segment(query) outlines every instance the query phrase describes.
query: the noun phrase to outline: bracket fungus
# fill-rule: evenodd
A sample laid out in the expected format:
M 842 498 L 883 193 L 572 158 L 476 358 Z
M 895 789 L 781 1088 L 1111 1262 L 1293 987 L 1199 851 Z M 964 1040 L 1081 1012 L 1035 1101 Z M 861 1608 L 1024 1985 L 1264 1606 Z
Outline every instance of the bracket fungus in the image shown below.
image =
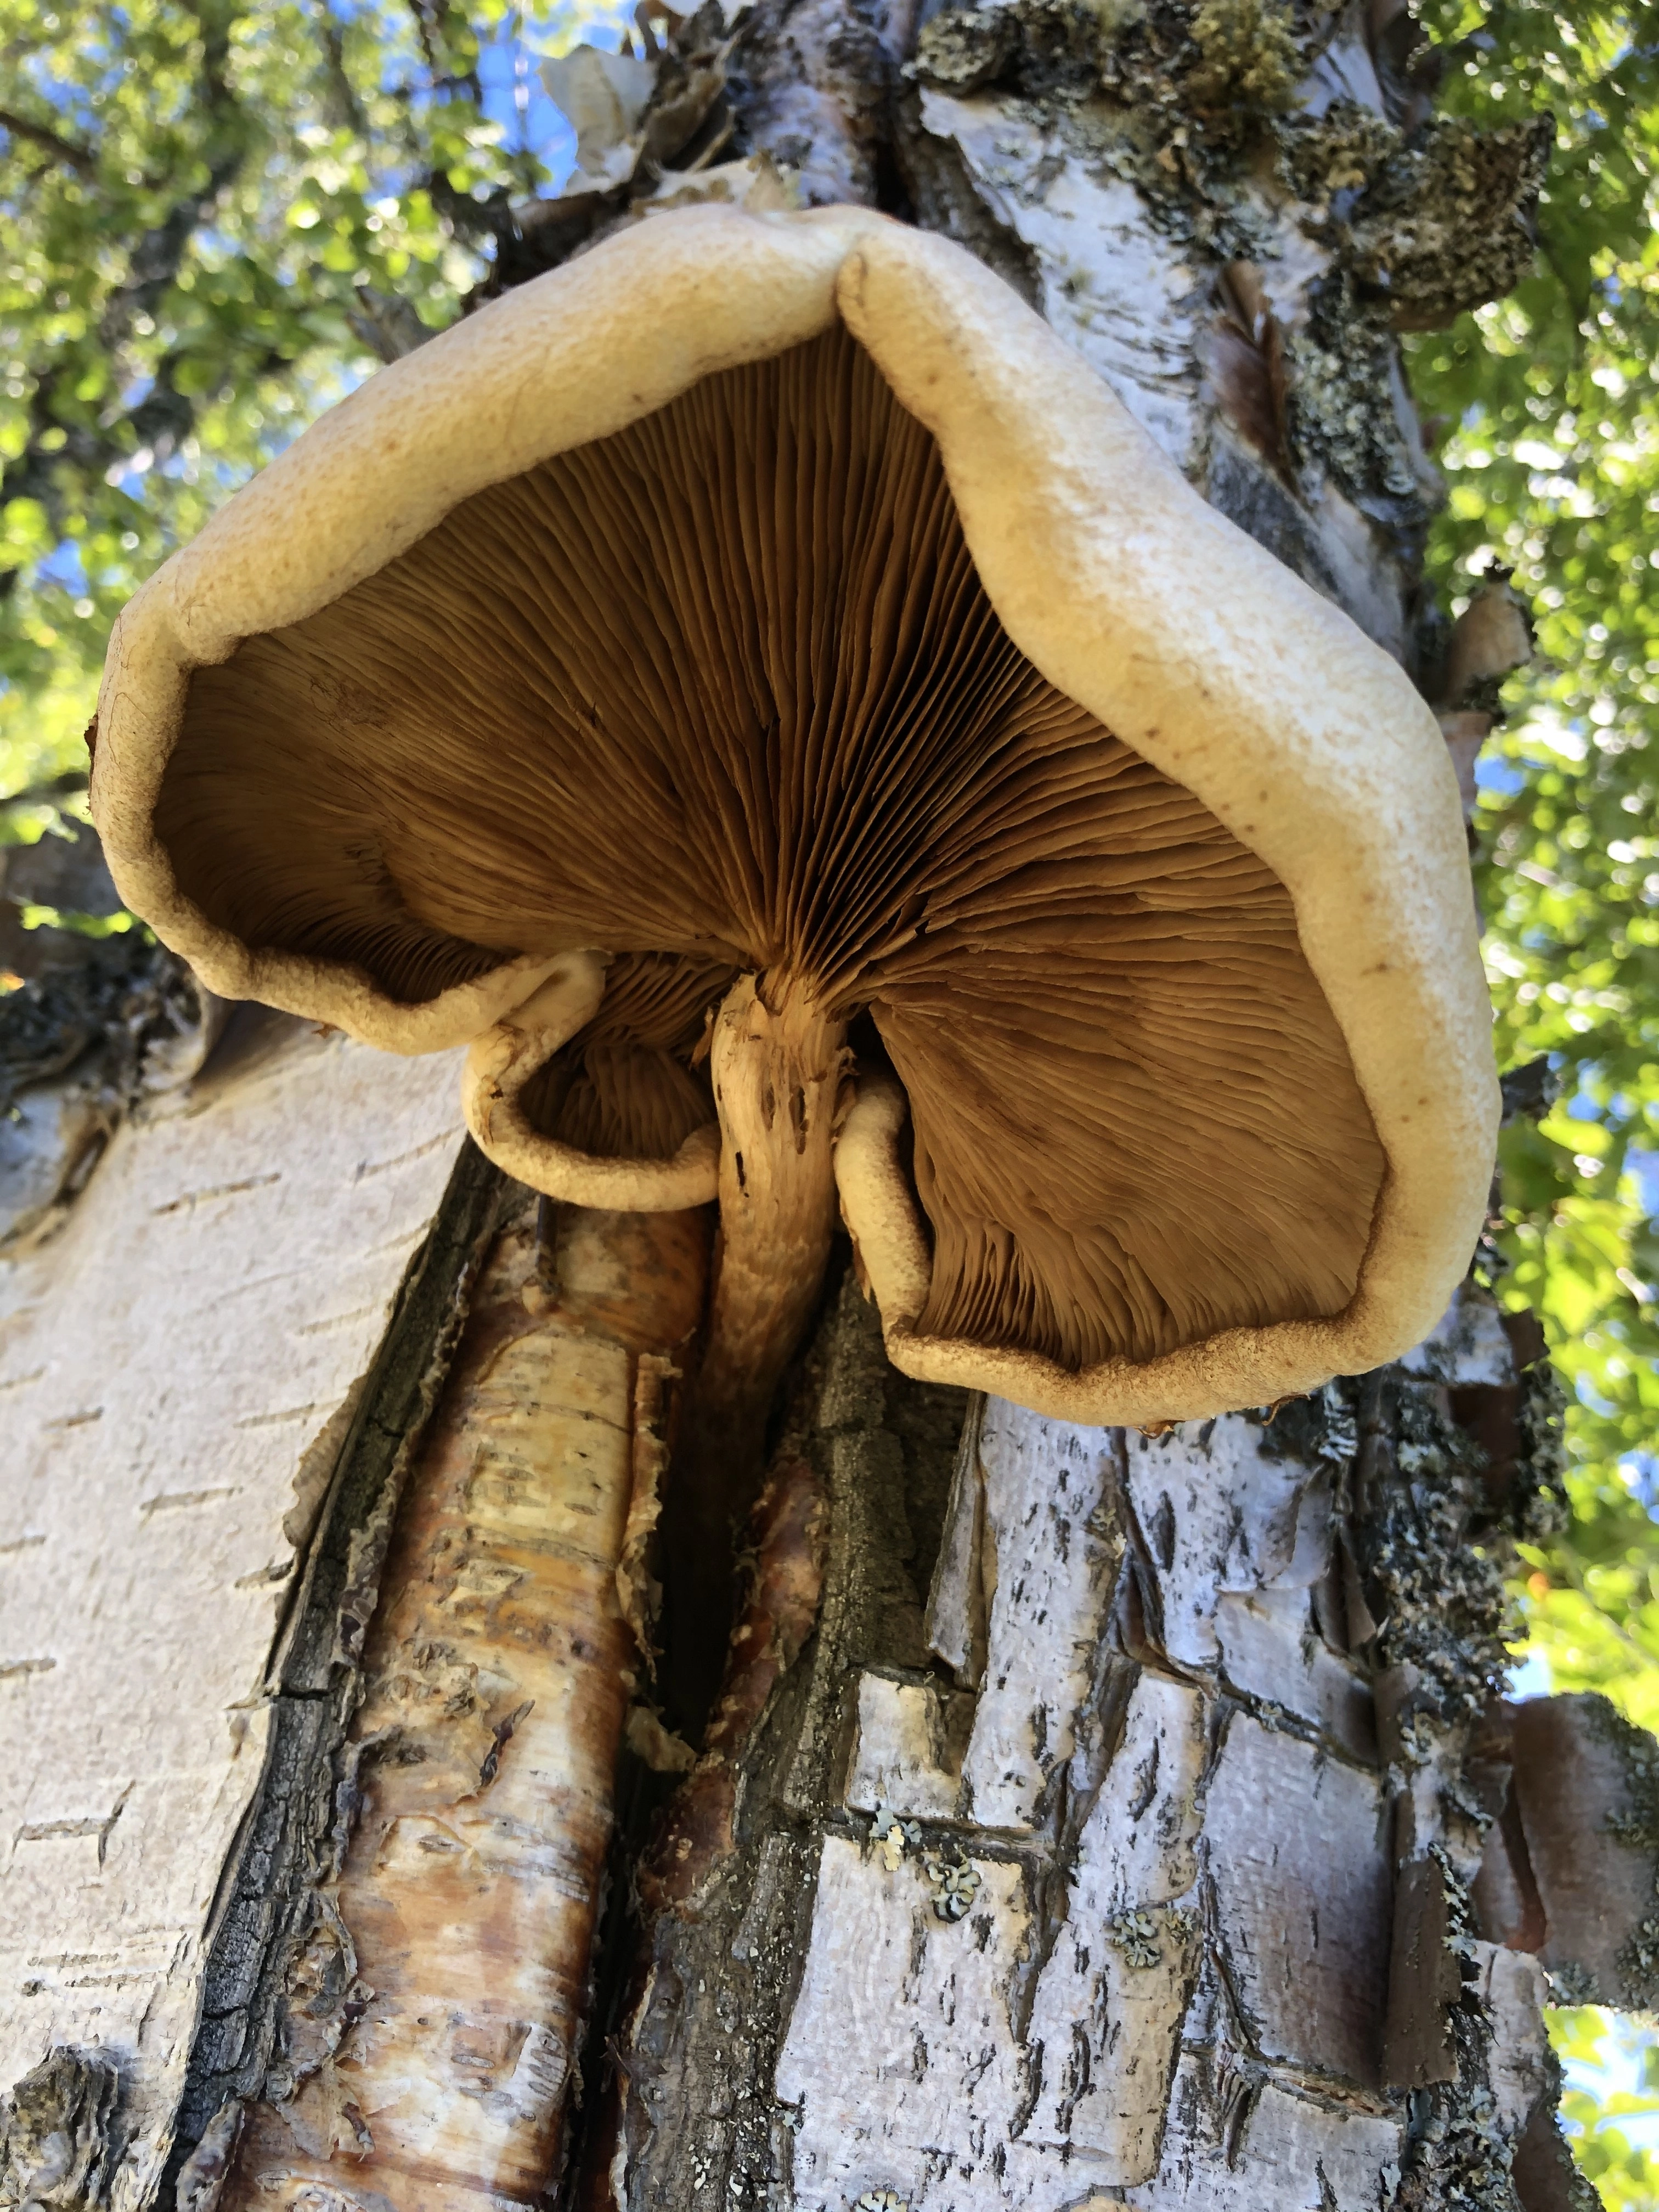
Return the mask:
M 722 1237 L 702 1395 L 741 1424 L 768 1395 L 816 1297 L 840 1200 L 897 1366 L 1082 1422 L 1149 1425 L 1259 1404 L 1395 1357 L 1431 1326 L 1465 1268 L 1486 1199 L 1498 1102 L 1455 780 L 1433 717 L 1401 671 L 1350 622 L 1201 501 L 1076 355 L 965 251 L 857 208 L 760 216 L 711 207 L 646 222 L 506 297 L 379 374 L 307 432 L 149 582 L 118 623 L 100 705 L 92 803 L 123 895 L 221 994 L 261 998 L 402 1052 L 470 1042 L 465 1109 L 477 1141 L 513 1174 L 556 1197 L 629 1210 L 720 1202 Z

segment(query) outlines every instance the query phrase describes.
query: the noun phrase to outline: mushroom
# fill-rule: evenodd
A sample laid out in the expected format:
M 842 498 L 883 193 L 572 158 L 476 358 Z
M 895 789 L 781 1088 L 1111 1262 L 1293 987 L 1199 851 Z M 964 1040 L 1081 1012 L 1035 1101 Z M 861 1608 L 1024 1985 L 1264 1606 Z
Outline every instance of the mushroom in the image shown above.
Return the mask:
M 1152 1425 L 1270 1401 L 1396 1356 L 1434 1321 L 1468 1261 L 1486 1203 L 1498 1101 L 1455 781 L 1432 714 L 1382 650 L 1194 493 L 1092 374 L 1012 292 L 958 247 L 855 208 L 760 216 L 712 207 L 663 216 L 616 235 L 384 370 L 301 437 L 143 587 L 117 625 L 100 701 L 92 803 L 123 896 L 222 994 L 264 998 L 403 1052 L 470 1042 L 465 1109 L 477 1141 L 515 1176 L 572 1202 L 651 1210 L 720 1200 L 721 1243 L 696 1419 L 711 1455 L 744 1456 L 817 1296 L 840 1200 L 897 1366 L 1082 1422 Z

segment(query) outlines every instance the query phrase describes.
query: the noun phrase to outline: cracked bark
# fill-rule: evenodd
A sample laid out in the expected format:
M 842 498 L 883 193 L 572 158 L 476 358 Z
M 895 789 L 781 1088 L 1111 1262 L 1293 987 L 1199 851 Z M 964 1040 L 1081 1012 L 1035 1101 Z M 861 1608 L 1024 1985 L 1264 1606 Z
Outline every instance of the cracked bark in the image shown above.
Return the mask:
M 816 1628 L 720 1752 L 720 1820 L 708 1822 L 708 1762 L 650 1826 L 633 1915 L 620 1916 L 595 2102 L 562 2201 L 586 2212 L 752 2204 L 1073 2207 L 1547 2206 L 1564 2181 L 1548 2148 L 1554 2076 L 1542 2030 L 1543 1963 L 1470 1884 L 1508 1826 L 1492 1817 L 1508 1786 L 1487 1691 L 1500 1666 L 1498 1580 L 1489 1561 L 1458 1571 L 1474 1531 L 1499 1543 L 1480 1456 L 1448 1414 L 1452 1398 L 1514 1389 L 1515 1360 L 1493 1307 L 1470 1291 L 1411 1362 L 1277 1415 L 1231 1416 L 1157 1437 L 1069 1429 L 1006 1407 L 921 1391 L 884 1368 L 875 1321 L 848 1278 L 818 1334 L 777 1452 L 774 1489 L 809 1493 L 821 1518 L 796 1549 L 824 1561 Z M 1644 1942 L 1655 1859 L 1644 1825 L 1653 1771 L 1612 1732 L 1577 1732 L 1601 1760 L 1629 1893 L 1602 1946 Z M 951 1431 L 958 1443 L 944 1526 L 930 1509 Z M 777 1532 L 761 1528 L 760 1559 L 775 1581 Z

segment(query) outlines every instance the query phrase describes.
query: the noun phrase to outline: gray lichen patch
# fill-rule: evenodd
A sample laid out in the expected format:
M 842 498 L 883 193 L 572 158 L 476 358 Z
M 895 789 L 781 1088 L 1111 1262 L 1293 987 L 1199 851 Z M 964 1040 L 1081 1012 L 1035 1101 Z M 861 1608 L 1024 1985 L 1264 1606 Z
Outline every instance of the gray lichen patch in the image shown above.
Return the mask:
M 1310 226 L 1346 220 L 1361 197 L 1380 179 L 1403 143 L 1402 133 L 1386 117 L 1352 100 L 1338 100 L 1316 118 L 1303 117 L 1285 120 L 1274 131 L 1276 166 L 1280 182 L 1299 206 Z
M 1567 1458 L 1565 1429 L 1566 1396 L 1560 1380 L 1549 1359 L 1540 1358 L 1522 1371 L 1518 1382 L 1516 1416 L 1518 1443 L 1515 1467 L 1503 1508 L 1503 1522 L 1519 1541 L 1539 1545 L 1561 1532 L 1570 1513 L 1565 1480 Z
M 1504 1589 L 1501 1551 L 1478 1540 L 1486 1519 L 1482 1452 L 1441 1407 L 1435 1389 L 1402 1379 L 1396 1388 L 1393 1449 L 1376 1453 L 1359 1532 L 1360 1562 L 1372 1613 L 1382 1625 L 1376 1642 L 1380 1667 L 1394 1673 L 1403 1691 L 1393 1716 L 1400 1757 L 1409 1765 L 1431 1758 L 1437 1730 L 1474 1722 L 1504 1675 Z
M 1351 1389 L 1334 1381 L 1305 1395 L 1249 1417 L 1261 1424 L 1260 1449 L 1267 1459 L 1292 1459 L 1311 1468 L 1327 1468 L 1346 1472 L 1358 1448 L 1358 1430 Z
M 1414 536 L 1426 525 L 1429 509 L 1424 477 L 1390 393 L 1395 343 L 1387 306 L 1364 298 L 1350 275 L 1339 265 L 1310 290 L 1305 325 L 1288 343 L 1291 362 L 1289 412 L 1291 447 L 1304 468 L 1316 465 L 1334 477 L 1362 510 Z
M 106 2203 L 123 2148 L 119 2124 L 122 2080 L 115 2063 L 101 2051 L 57 2046 L 0 2101 L 0 2206 L 27 2209 L 27 2212 L 92 2212 Z
M 1115 23 L 1112 12 L 1073 0 L 1015 0 L 1015 4 L 948 9 L 933 16 L 919 34 L 914 72 L 921 80 L 959 94 L 975 93 L 994 85 L 1036 99 L 1085 95 L 1097 83 L 1107 58 Z
M 1074 152 L 1136 185 L 1170 235 L 1229 254 L 1248 250 L 1256 237 L 1237 160 L 1273 115 L 1290 105 L 1295 86 L 1329 34 L 1331 19 L 1326 10 L 1296 9 L 1279 0 L 1152 0 L 1150 5 L 1087 4 L 1087 0 L 1008 0 L 1003 6 L 945 9 L 924 25 L 909 74 L 921 83 L 959 96 L 990 92 L 1027 122 L 1065 125 Z
M 1407 2152 L 1393 2212 L 1524 2212 L 1512 2179 L 1514 2145 L 1501 2125 L 1492 2093 L 1479 2083 L 1460 2084 L 1412 2093 Z
M 1257 116 L 1288 108 L 1307 64 L 1311 40 L 1305 27 L 1299 37 L 1295 9 L 1284 0 L 1204 0 L 1191 21 L 1190 36 L 1200 58 L 1186 70 L 1186 88 L 1202 111 L 1239 110 Z M 1327 27 L 1332 20 L 1331 11 L 1322 10 Z
M 925 25 L 909 74 L 921 85 L 957 96 L 993 94 L 1012 123 L 1052 136 L 1053 149 L 1040 173 L 1028 180 L 1009 174 L 1006 186 L 1023 194 L 1042 193 L 1068 162 L 1098 182 L 1113 177 L 1132 185 L 1162 231 L 1172 240 L 1224 259 L 1268 250 L 1260 212 L 1237 158 L 1297 70 L 1295 61 L 1307 48 L 1291 29 L 1291 13 L 1272 0 L 1204 0 L 1203 5 L 1092 6 L 1078 0 L 1012 0 L 997 8 L 946 9 Z M 1272 86 L 1268 108 L 1244 88 Z
M 1494 2088 L 1495 2021 L 1481 1992 L 1481 1973 L 1469 1892 L 1446 1850 L 1433 1845 L 1427 1855 L 1442 1906 L 1437 1934 L 1452 1998 L 1443 2014 L 1450 2079 L 1431 2080 L 1407 2094 L 1405 2152 L 1395 2212 L 1525 2212 L 1512 2176 L 1519 2139 L 1512 2112 L 1507 2114 Z
M 1309 207 L 1310 225 L 1327 232 L 1342 264 L 1367 292 L 1386 304 L 1395 330 L 1442 328 L 1461 313 L 1506 294 L 1526 274 L 1535 248 L 1534 213 L 1554 132 L 1549 118 L 1484 130 L 1462 118 L 1437 118 L 1409 135 L 1352 103 L 1341 101 L 1317 120 L 1280 125 L 1281 169 Z
M 1157 1945 L 1157 1923 L 1146 1912 L 1126 1912 L 1115 1916 L 1107 1924 L 1108 1938 L 1121 1953 L 1129 1966 L 1146 1970 L 1158 1964 L 1161 1954 Z
M 973 1907 L 983 1881 L 979 1870 L 966 1860 L 954 1845 L 944 1851 L 925 1854 L 921 1861 L 922 1872 L 933 1894 L 933 1909 L 935 1917 L 950 1924 L 964 1919 Z
M 1482 131 L 1462 118 L 1436 118 L 1412 135 L 1352 101 L 1337 101 L 1319 118 L 1286 118 L 1273 125 L 1279 179 L 1292 198 L 1300 226 L 1330 252 L 1330 270 L 1310 293 L 1306 327 L 1293 338 L 1292 431 L 1299 458 L 1319 461 L 1370 512 L 1388 501 L 1387 520 L 1425 520 L 1433 486 L 1396 408 L 1389 402 L 1395 332 L 1443 327 L 1460 313 L 1504 295 L 1523 276 L 1534 255 L 1535 206 L 1553 132 L 1549 122 Z

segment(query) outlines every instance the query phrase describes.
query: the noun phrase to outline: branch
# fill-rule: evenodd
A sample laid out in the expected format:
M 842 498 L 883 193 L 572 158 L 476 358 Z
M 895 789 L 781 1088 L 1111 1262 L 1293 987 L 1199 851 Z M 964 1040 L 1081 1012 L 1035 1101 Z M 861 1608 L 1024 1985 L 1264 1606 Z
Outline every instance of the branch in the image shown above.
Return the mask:
M 34 144 L 49 153 L 54 160 L 88 177 L 96 173 L 96 157 L 91 149 L 67 139 L 53 129 L 17 115 L 9 110 L 0 109 L 0 129 L 16 139 Z
M 232 380 L 250 382 L 289 366 L 291 357 L 279 348 L 269 347 L 228 368 L 224 378 L 210 393 L 192 397 L 179 392 L 173 380 L 182 356 L 170 352 L 157 363 L 151 391 L 130 413 L 93 428 L 84 424 L 62 425 L 52 412 L 57 377 L 49 370 L 40 378 L 31 407 L 32 434 L 22 453 L 0 470 L 0 502 L 16 497 L 33 498 L 44 507 L 52 527 L 61 533 L 66 493 L 59 477 L 67 465 L 88 483 L 106 475 L 113 464 L 127 460 L 135 451 L 148 445 L 161 454 L 176 448 L 194 426 L 200 408 L 216 400 Z M 22 568 L 0 573 L 0 606 L 9 599 L 25 576 Z M 48 450 L 40 441 L 45 430 L 68 428 L 64 444 Z
M 129 277 L 108 295 L 100 319 L 100 337 L 112 353 L 125 342 L 138 313 L 152 312 L 176 277 L 195 230 L 216 206 L 223 191 L 238 173 L 249 151 L 252 133 L 228 76 L 230 12 L 221 0 L 185 0 L 203 38 L 200 77 L 209 127 L 202 153 L 210 164 L 205 185 L 179 198 L 162 220 L 140 237 L 129 255 Z
M 205 185 L 178 200 L 161 222 L 143 234 L 130 252 L 128 279 L 109 294 L 100 319 L 100 336 L 111 353 L 125 341 L 139 313 L 151 313 L 177 276 L 186 250 L 198 226 L 216 204 L 226 186 L 234 179 L 247 155 L 248 143 L 245 137 L 212 162 Z
M 343 31 L 326 0 L 317 0 L 314 9 L 322 46 L 330 104 L 336 109 L 336 122 L 367 139 L 370 130 L 345 65 Z
M 462 89 L 477 105 L 482 106 L 482 86 L 475 69 L 457 73 L 447 66 L 446 55 L 440 51 L 439 40 L 446 35 L 444 24 L 435 20 L 442 0 L 408 0 L 434 91 Z
M 223 0 L 185 0 L 185 9 L 196 22 L 203 41 L 201 75 L 210 111 L 220 118 L 238 106 L 228 77 L 233 9 Z
M 24 787 L 0 797 L 0 814 L 17 809 L 42 805 L 56 805 L 60 800 L 85 790 L 88 781 L 85 770 L 71 769 L 38 783 Z

